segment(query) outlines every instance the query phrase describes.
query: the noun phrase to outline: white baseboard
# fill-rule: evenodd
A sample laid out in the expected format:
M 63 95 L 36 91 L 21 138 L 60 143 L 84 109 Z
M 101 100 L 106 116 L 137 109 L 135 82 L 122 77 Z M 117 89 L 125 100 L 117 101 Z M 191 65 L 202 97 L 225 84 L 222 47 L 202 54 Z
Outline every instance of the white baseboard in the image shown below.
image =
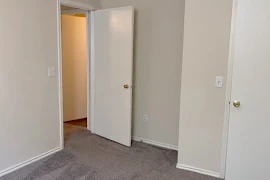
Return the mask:
M 180 169 L 194 172 L 201 174 L 210 176 L 218 178 L 220 178 L 220 173 L 215 172 L 207 170 L 194 167 L 182 164 L 180 164 L 178 163 L 176 167 Z
M 174 150 L 178 151 L 178 147 L 177 146 L 164 143 L 155 141 L 142 138 L 136 137 L 132 137 L 132 140 L 142 142 L 148 144 L 154 145 L 156 146 L 165 148 Z
M 59 147 L 57 148 L 56 148 L 40 155 L 23 162 L 11 167 L 6 169 L 2 171 L 0 171 L 0 177 L 1 177 L 15 171 L 28 165 L 42 159 L 59 151 L 63 149 Z

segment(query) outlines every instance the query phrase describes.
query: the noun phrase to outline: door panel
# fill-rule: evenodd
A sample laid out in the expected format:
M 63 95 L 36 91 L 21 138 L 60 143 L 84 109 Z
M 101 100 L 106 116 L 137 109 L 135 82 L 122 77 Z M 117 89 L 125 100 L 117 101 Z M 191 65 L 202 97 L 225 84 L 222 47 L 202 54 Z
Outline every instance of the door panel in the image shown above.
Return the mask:
M 95 82 L 94 125 L 95 133 L 101 136 L 122 144 L 127 146 L 131 146 L 131 128 L 132 94 L 131 85 L 132 87 L 133 55 L 133 7 L 123 7 L 121 8 L 107 9 L 95 11 L 94 14 L 94 46 Z M 129 88 L 124 88 L 125 83 L 129 85 Z
M 226 180 L 270 180 L 270 175 L 269 171 L 270 165 L 270 90 L 270 0 L 238 0 L 238 4 L 235 28 L 234 43 L 234 63 L 232 87 L 231 100 L 231 106 L 229 126 L 229 133 L 226 170 Z M 240 101 L 241 105 L 237 108 L 232 103 L 236 100 Z

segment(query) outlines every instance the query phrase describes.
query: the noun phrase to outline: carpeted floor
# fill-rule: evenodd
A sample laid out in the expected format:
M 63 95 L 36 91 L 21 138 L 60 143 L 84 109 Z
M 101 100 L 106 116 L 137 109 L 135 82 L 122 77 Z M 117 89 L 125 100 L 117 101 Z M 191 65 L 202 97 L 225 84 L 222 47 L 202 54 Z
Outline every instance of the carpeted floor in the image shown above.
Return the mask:
M 169 150 L 152 146 L 138 142 L 133 142 L 132 147 L 128 148 L 90 133 L 86 129 L 76 126 L 65 124 L 65 148 L 64 150 L 32 164 L 8 175 L 0 178 L 0 180 L 216 180 L 218 179 L 182 170 L 176 169 L 177 157 L 177 151 Z

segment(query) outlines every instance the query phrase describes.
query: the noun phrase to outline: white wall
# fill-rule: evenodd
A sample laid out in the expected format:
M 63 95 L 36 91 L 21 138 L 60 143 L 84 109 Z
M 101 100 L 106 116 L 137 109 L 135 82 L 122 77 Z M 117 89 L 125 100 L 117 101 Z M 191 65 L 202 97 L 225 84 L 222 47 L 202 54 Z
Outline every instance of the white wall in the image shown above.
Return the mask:
M 178 161 L 179 165 L 186 165 L 215 172 L 220 173 L 222 147 L 222 141 L 225 103 L 226 79 L 225 79 L 223 88 L 215 88 L 215 76 L 220 75 L 226 78 L 229 52 L 230 31 L 232 8 L 232 0 L 221 1 L 213 0 L 186 0 L 185 17 L 184 43 L 181 93 L 179 137 L 179 157 Z
M 50 66 L 57 66 L 58 62 L 57 27 L 57 0 L 29 0 L 25 1 L 11 0 L 2 0 L 0 3 L 0 22 L 1 26 L 0 31 L 0 119 L 0 176 L 4 170 L 54 149 L 60 147 L 59 116 L 59 100 L 58 77 L 47 78 L 47 68 Z
M 135 50 L 134 55 L 134 82 L 133 127 L 133 136 L 177 146 L 178 142 L 178 134 L 180 85 L 182 54 L 183 27 L 184 13 L 184 0 L 167 0 L 165 4 L 163 0 L 101 0 L 101 8 L 106 8 L 126 6 L 131 6 L 135 7 L 135 33 L 134 46 Z M 143 118 L 144 113 L 148 115 L 149 119 L 148 123 L 144 123 Z
M 79 17 L 68 15 L 62 15 L 62 61 L 63 83 L 63 95 L 64 121 L 80 119 L 87 117 L 87 69 L 86 56 L 87 54 L 86 49 L 87 45 L 86 36 L 86 17 Z

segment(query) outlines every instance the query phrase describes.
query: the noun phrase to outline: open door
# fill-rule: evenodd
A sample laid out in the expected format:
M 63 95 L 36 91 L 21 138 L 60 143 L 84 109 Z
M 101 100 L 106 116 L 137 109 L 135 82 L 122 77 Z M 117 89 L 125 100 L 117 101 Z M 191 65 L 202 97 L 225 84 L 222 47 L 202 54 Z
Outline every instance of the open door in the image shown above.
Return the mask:
M 237 12 L 235 18 L 233 37 L 233 63 L 232 82 L 228 140 L 226 168 L 225 180 L 270 180 L 270 175 L 269 171 L 270 165 L 270 104 L 270 85 L 269 81 L 270 77 L 270 19 L 270 0 L 264 0 L 248 1 L 246 0 L 237 0 Z
M 94 59 L 92 62 L 92 68 L 94 77 L 92 77 L 94 88 L 93 96 L 94 98 L 93 108 L 94 128 L 91 130 L 96 134 L 129 147 L 131 144 L 131 127 L 132 105 L 132 85 L 133 63 L 133 33 L 134 11 L 132 7 L 120 7 L 122 8 L 107 9 L 94 11 L 92 15 L 92 44 L 93 48 L 92 55 Z

